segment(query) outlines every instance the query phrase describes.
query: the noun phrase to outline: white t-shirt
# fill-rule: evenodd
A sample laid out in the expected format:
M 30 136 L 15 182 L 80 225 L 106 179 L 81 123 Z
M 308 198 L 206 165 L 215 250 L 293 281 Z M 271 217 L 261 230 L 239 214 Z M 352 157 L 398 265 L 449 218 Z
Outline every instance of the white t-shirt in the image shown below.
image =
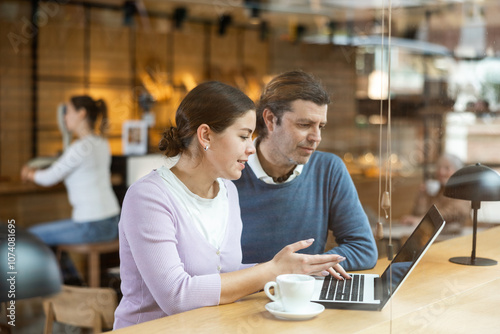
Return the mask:
M 197 229 L 205 238 L 209 243 L 217 249 L 220 249 L 220 245 L 225 235 L 227 225 L 229 208 L 228 203 L 227 190 L 222 180 L 218 178 L 219 191 L 216 197 L 212 199 L 203 198 L 191 192 L 177 177 L 169 168 L 163 166 L 156 170 L 165 182 L 167 186 L 171 189 L 193 220 L 193 222 Z
M 73 208 L 72 213 L 72 219 L 76 222 L 90 222 L 105 219 L 119 214 L 120 208 L 116 197 L 112 189 L 110 173 L 111 159 L 109 144 L 104 138 L 94 135 L 90 135 L 73 142 L 58 160 L 45 170 L 37 170 L 34 176 L 34 183 L 44 186 L 52 186 L 64 180 L 65 185 L 68 193 L 69 201 Z

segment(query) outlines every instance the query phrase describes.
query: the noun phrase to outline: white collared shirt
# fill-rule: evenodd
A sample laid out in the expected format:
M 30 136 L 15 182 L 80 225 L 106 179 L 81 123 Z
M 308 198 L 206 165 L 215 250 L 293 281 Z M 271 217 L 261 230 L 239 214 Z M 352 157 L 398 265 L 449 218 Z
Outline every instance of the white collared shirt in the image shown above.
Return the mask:
M 254 154 L 250 155 L 247 163 L 255 174 L 257 178 L 268 184 L 279 184 L 274 181 L 272 177 L 267 174 L 263 169 L 259 160 L 257 150 Z M 303 169 L 303 165 L 297 165 L 294 170 L 292 174 L 287 180 L 282 183 L 290 182 L 294 179 L 299 175 L 300 175 Z M 257 147 L 257 139 L 253 141 L 255 147 Z

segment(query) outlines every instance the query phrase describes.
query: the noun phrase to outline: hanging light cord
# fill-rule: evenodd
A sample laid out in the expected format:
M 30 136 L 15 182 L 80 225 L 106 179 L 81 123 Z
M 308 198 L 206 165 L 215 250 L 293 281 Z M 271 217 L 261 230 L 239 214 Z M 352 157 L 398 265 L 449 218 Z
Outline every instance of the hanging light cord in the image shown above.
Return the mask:
M 392 236 L 392 208 L 391 204 L 392 198 L 392 152 L 391 139 L 392 135 L 391 130 L 391 100 L 390 96 L 391 90 L 391 41 L 392 27 L 391 23 L 392 17 L 392 7 L 391 0 L 389 0 L 389 13 L 387 59 L 387 84 L 384 80 L 384 76 L 380 75 L 380 107 L 379 152 L 379 177 L 378 220 L 376 230 L 376 235 L 378 239 L 382 239 L 384 234 L 381 216 L 381 209 L 383 209 L 385 214 L 385 219 L 389 221 L 389 241 L 387 247 L 388 260 L 392 260 L 393 253 Z M 383 99 L 384 88 L 387 88 L 387 116 L 386 159 L 382 158 L 383 126 L 382 121 L 384 112 Z M 385 41 L 385 11 L 382 9 L 382 22 L 381 43 L 382 51 L 380 67 L 382 71 L 384 67 Z M 382 170 L 385 175 L 384 191 L 382 191 Z
M 382 194 L 382 176 L 383 162 L 382 155 L 383 121 L 382 123 L 383 115 L 383 94 L 384 84 L 383 75 L 380 75 L 380 94 L 379 101 L 380 99 L 379 122 L 379 162 L 378 203 L 378 220 L 376 228 L 377 239 L 383 239 L 383 227 L 381 221 Z M 381 43 L 381 47 L 382 53 L 380 59 L 380 67 L 382 71 L 384 64 L 384 27 L 385 13 L 382 9 L 382 22 Z
M 392 0 L 388 0 L 389 6 L 388 10 L 389 14 L 388 25 L 388 93 L 388 108 L 387 115 L 388 119 L 387 124 L 387 159 L 388 167 L 386 170 L 386 193 L 389 192 L 389 242 L 387 248 L 388 259 L 392 260 L 393 256 L 392 233 L 392 140 L 391 125 L 392 127 L 391 118 L 391 49 L 392 27 Z M 393 324 L 393 314 L 392 299 L 391 297 L 390 308 L 390 333 L 392 334 Z M 390 266 L 389 271 L 390 281 L 389 285 L 391 290 L 390 293 L 392 294 L 393 279 L 392 266 Z
M 386 187 L 385 191 L 389 193 L 389 224 L 390 230 L 388 250 L 388 257 L 391 261 L 393 256 L 392 239 L 392 134 L 391 130 L 392 128 L 391 95 L 391 49 L 392 27 L 392 0 L 389 0 L 388 39 L 388 91 L 387 130 L 387 160 L 388 166 L 386 170 Z

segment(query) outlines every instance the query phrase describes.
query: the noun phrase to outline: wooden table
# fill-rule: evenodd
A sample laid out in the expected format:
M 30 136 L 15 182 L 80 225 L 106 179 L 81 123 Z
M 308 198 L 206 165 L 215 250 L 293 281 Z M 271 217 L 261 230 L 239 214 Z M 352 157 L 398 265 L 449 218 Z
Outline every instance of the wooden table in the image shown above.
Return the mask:
M 62 182 L 52 187 L 44 187 L 38 186 L 33 183 L 11 182 L 2 182 L 0 185 L 0 221 L 5 223 L 9 220 L 15 220 L 17 226 L 27 228 L 35 224 L 57 220 L 71 217 L 71 206 L 69 202 L 67 192 Z
M 261 292 L 254 294 L 232 304 L 202 308 L 133 326 L 116 331 L 121 334 L 132 333 L 257 333 L 322 333 L 390 333 L 391 329 L 393 333 L 491 333 L 500 330 L 500 265 L 483 267 L 453 264 L 447 260 L 454 256 L 469 256 L 471 249 L 471 235 L 436 243 L 432 246 L 393 298 L 382 311 L 355 311 L 327 309 L 315 318 L 304 321 L 290 321 L 278 320 L 265 310 L 265 304 L 271 301 Z M 478 234 L 477 245 L 477 256 L 500 260 L 500 227 L 494 227 Z M 385 259 L 381 259 L 373 270 L 367 271 L 381 274 L 389 262 Z

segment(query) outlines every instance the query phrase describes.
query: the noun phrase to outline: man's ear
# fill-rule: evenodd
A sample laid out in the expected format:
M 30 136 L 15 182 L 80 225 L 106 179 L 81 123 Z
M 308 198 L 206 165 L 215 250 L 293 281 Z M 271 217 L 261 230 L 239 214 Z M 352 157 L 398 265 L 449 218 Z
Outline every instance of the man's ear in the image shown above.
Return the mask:
M 263 114 L 262 114 L 264 122 L 265 122 L 268 132 L 272 132 L 276 126 L 277 118 L 270 109 L 267 108 L 263 110 Z
M 200 145 L 204 150 L 206 148 L 204 147 L 209 147 L 211 143 L 210 141 L 211 139 L 211 132 L 212 134 L 210 127 L 206 124 L 202 124 L 198 127 L 197 132 L 197 138 Z

